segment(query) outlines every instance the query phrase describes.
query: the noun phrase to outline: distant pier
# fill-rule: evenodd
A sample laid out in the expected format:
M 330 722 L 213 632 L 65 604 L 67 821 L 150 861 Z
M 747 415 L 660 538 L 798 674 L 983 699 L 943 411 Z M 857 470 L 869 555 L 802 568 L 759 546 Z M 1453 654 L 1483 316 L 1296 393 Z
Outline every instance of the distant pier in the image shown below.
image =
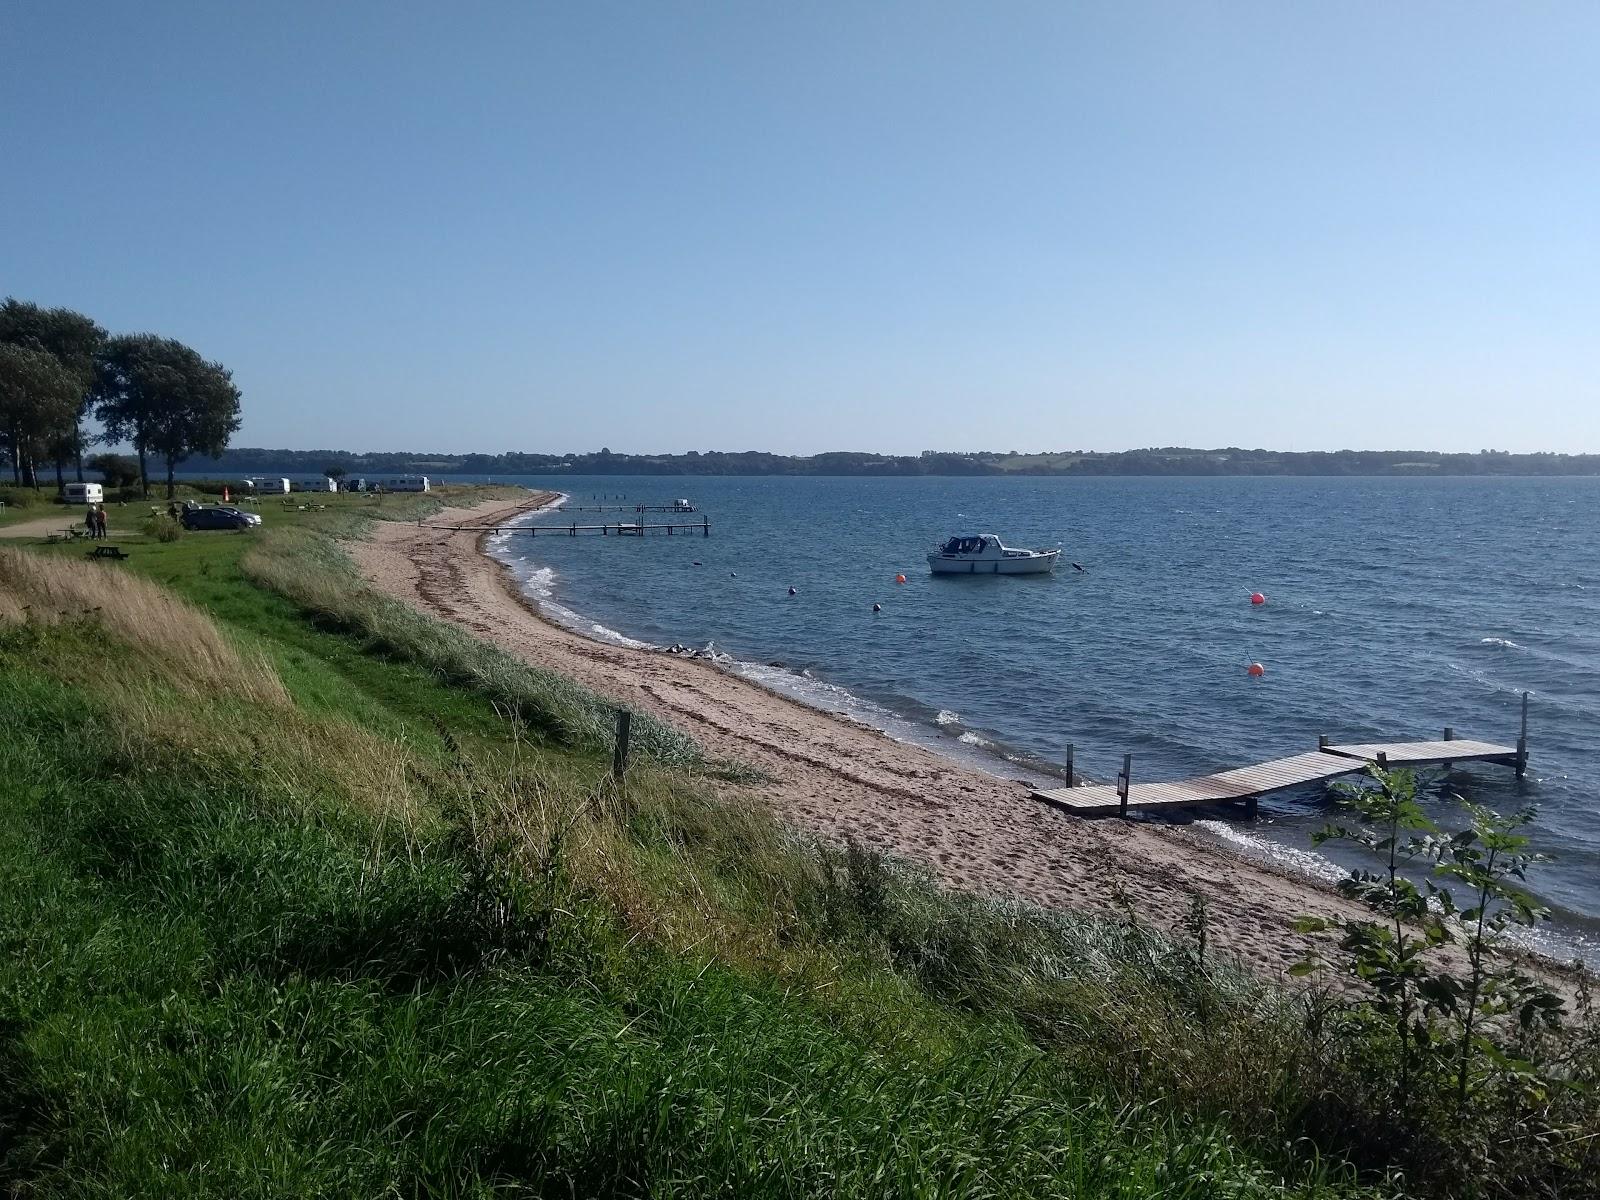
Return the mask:
M 606 536 L 642 536 L 649 534 L 695 536 L 709 537 L 709 519 L 693 523 L 667 523 L 621 522 L 613 524 L 539 524 L 519 525 L 470 524 L 428 524 L 429 529 L 454 532 L 467 531 L 520 534 L 538 537 L 593 535 Z
M 612 512 L 693 514 L 698 511 L 694 504 L 651 505 L 568 505 L 557 505 L 554 511 L 567 512 L 594 512 L 599 513 Z
M 1123 767 L 1114 784 L 1074 786 L 1072 747 L 1068 749 L 1067 787 L 1033 790 L 1033 798 L 1078 815 L 1127 815 L 1130 809 L 1166 809 L 1226 802 L 1244 802 L 1246 817 L 1256 817 L 1260 797 L 1280 790 L 1333 779 L 1366 770 L 1371 764 L 1383 769 L 1429 765 L 1451 765 L 1468 762 L 1488 762 L 1512 767 L 1519 779 L 1525 774 L 1528 761 L 1528 693 L 1523 693 L 1520 735 L 1515 746 L 1455 738 L 1453 727 L 1445 729 L 1442 741 L 1334 744 L 1324 735 L 1316 751 L 1173 782 L 1132 783 L 1132 754 L 1124 755 Z

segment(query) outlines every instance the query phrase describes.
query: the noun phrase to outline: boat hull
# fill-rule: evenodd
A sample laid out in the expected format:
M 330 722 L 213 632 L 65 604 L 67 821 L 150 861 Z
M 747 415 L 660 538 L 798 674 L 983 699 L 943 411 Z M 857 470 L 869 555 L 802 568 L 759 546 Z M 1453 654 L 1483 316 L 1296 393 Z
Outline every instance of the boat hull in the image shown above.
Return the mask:
M 928 555 L 931 573 L 943 575 L 1020 575 L 1045 574 L 1053 572 L 1059 557 L 1059 550 L 1026 557 L 1002 558 L 965 558 Z

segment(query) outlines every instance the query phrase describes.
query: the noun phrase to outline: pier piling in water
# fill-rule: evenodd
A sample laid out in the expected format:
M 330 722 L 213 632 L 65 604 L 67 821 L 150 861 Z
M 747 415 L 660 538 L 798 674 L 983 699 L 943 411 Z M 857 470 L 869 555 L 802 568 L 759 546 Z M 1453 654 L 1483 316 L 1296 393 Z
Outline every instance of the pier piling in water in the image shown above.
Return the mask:
M 1529 692 L 1525 690 L 1522 694 L 1520 730 L 1516 750 L 1516 761 L 1515 770 L 1517 779 L 1523 778 L 1526 772 L 1528 760 L 1528 716 Z

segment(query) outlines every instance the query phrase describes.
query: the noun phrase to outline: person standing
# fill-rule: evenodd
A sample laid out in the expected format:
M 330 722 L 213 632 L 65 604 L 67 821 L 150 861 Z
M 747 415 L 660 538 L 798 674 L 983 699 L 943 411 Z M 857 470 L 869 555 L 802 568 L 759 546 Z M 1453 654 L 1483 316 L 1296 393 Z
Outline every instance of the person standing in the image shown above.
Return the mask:
M 107 528 L 108 520 L 104 505 L 97 507 L 96 514 L 96 536 L 100 539 L 105 539 L 107 535 Z
M 95 508 L 92 504 L 87 507 L 85 519 L 85 523 L 87 535 L 92 539 L 96 536 L 96 512 Z

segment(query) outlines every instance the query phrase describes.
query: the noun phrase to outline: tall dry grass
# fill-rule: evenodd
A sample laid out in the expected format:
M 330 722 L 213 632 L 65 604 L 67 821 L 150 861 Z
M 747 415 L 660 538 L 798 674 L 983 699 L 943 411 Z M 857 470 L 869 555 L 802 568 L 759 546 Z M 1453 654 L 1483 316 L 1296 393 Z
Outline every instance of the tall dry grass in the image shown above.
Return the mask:
M 53 624 L 81 621 L 98 627 L 166 683 L 189 695 L 229 695 L 252 703 L 282 707 L 291 703 L 283 684 L 265 657 L 239 650 L 206 615 L 159 586 L 124 571 L 108 570 L 105 565 L 33 554 L 0 547 L 0 622 Z

